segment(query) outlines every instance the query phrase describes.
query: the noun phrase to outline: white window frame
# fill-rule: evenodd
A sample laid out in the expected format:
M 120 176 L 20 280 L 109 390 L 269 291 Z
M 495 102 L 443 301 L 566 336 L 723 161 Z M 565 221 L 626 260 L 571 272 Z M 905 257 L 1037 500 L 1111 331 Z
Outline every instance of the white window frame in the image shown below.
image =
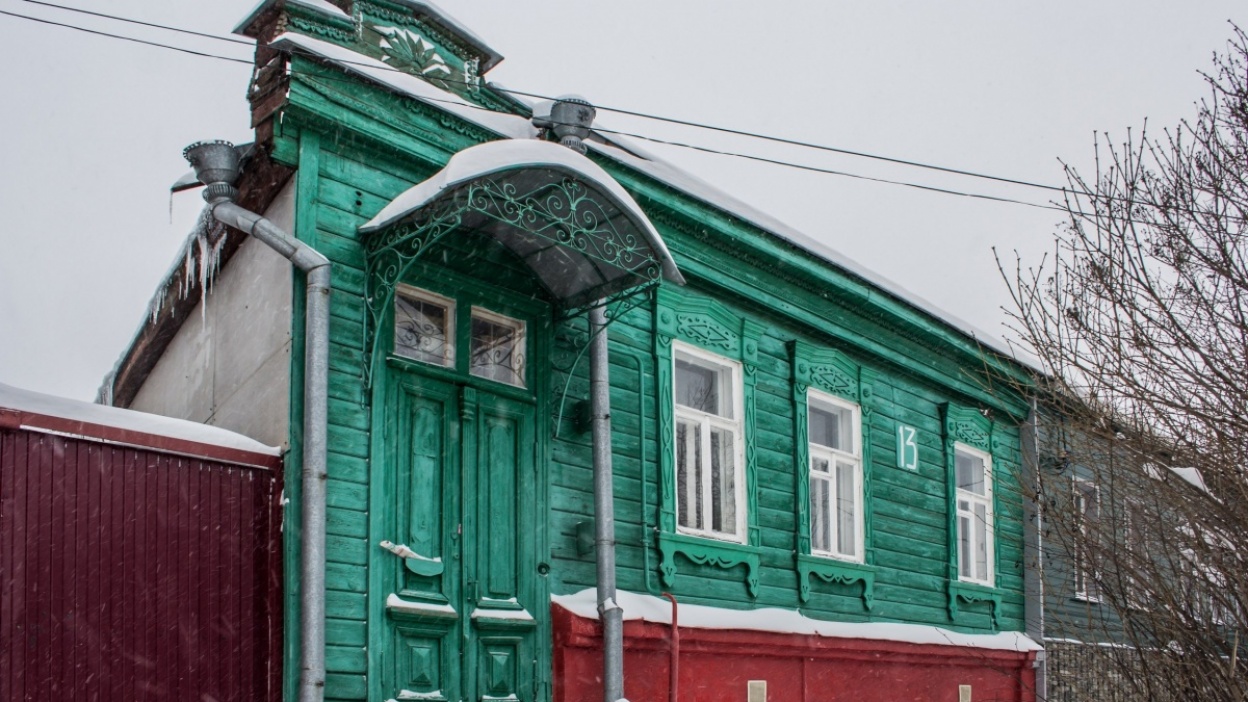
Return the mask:
M 446 368 L 455 368 L 456 338 L 455 334 L 456 308 L 455 300 L 424 289 L 400 283 L 395 290 L 394 310 L 396 317 L 392 331 L 395 336 L 393 352 L 398 356 L 416 362 Z M 415 357 L 400 351 L 397 343 L 398 327 L 398 310 L 399 298 L 404 298 L 441 307 L 445 309 L 445 337 L 444 342 L 445 350 L 442 363 Z
M 1089 537 L 1088 495 L 1092 494 L 1096 507 L 1096 518 L 1098 522 L 1101 518 L 1101 498 L 1099 485 L 1093 480 L 1082 478 L 1072 478 L 1072 498 L 1077 524 L 1076 542 L 1074 546 L 1073 560 L 1074 598 L 1089 602 L 1100 602 L 1100 594 L 1096 584 L 1095 570 L 1089 562 L 1086 542 Z M 1090 581 L 1093 589 L 1088 588 Z
M 745 498 L 744 451 L 744 387 L 741 363 L 678 341 L 673 341 L 672 366 L 672 384 L 674 419 L 672 426 L 674 451 L 677 428 L 682 421 L 700 424 L 701 456 L 710 459 L 710 429 L 729 430 L 733 436 L 733 449 L 731 456 L 733 462 L 735 530 L 731 533 L 679 524 L 679 505 L 677 505 L 677 531 L 681 533 L 746 544 L 747 534 L 747 503 Z M 677 393 L 677 363 L 681 360 L 691 360 L 696 363 L 707 364 L 726 370 L 731 384 L 733 418 L 729 419 L 681 405 Z M 704 506 L 710 506 L 712 499 L 711 471 L 709 463 L 702 472 L 701 491 Z M 681 465 L 675 461 L 673 493 L 678 502 Z M 691 502 L 686 507 L 686 515 L 696 515 L 693 491 L 689 491 L 687 498 Z M 704 507 L 704 524 L 709 523 L 709 509 Z
M 991 454 L 985 451 L 957 441 L 954 446 L 955 456 L 955 473 L 953 477 L 955 486 L 956 534 L 956 542 L 958 549 L 956 563 L 959 581 L 983 585 L 991 587 L 995 586 L 995 531 L 993 466 Z M 960 549 L 963 541 L 962 526 L 964 516 L 970 524 L 975 520 L 974 508 L 977 504 L 985 506 L 986 521 L 985 532 L 986 573 L 983 579 L 962 573 L 962 556 Z M 985 494 L 981 496 L 957 486 L 956 465 L 956 456 L 959 452 L 968 454 L 983 460 L 984 468 Z M 976 550 L 975 531 L 972 530 L 968 540 L 971 544 L 972 554 Z M 968 501 L 969 510 L 962 510 L 959 505 L 964 500 Z M 972 570 L 975 562 L 972 557 Z
M 809 454 L 809 464 L 807 468 L 809 477 L 808 494 L 813 495 L 816 481 L 829 482 L 829 513 L 822 516 L 830 522 L 830 540 L 833 545 L 839 544 L 839 531 L 840 520 L 837 512 L 840 503 L 835 472 L 837 463 L 852 463 L 854 470 L 854 505 L 855 527 L 854 553 L 848 554 L 833 550 L 821 550 L 814 546 L 815 522 L 820 517 L 812 506 L 810 510 L 811 551 L 814 555 L 863 564 L 865 557 L 864 477 L 862 456 L 863 440 L 861 421 L 861 409 L 859 405 L 815 389 L 808 389 L 807 394 L 807 439 Z M 818 405 L 851 411 L 851 432 L 853 451 L 847 452 L 815 443 L 809 432 L 809 418 Z M 814 467 L 817 459 L 828 460 L 832 471 L 826 474 L 817 472 Z

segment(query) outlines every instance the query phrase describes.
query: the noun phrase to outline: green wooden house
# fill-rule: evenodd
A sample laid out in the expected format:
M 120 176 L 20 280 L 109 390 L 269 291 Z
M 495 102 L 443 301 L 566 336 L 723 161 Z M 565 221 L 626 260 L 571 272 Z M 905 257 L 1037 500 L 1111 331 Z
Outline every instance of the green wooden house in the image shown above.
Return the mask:
M 593 108 L 575 99 L 531 106 L 484 78 L 501 56 L 442 10 L 417 0 L 265 1 L 238 29 L 259 43 L 249 97 L 256 142 L 245 150 L 236 200 L 330 262 L 325 485 L 323 697 L 338 700 L 581 700 L 603 697 L 597 561 L 605 544 L 596 535 L 594 431 L 591 348 L 605 340 L 611 478 L 616 592 L 604 611 L 623 611 L 623 693 L 632 700 L 1032 700 L 1037 644 L 1026 636 L 1021 431 L 1029 405 L 1008 389 L 1025 371 L 982 336 L 784 225 L 613 136 L 575 127 Z M 219 424 L 287 449 L 285 680 L 288 699 L 322 693 L 315 669 L 300 683 L 306 636 L 301 472 L 305 426 L 304 275 L 259 240 L 215 223 L 195 232 L 185 253 L 190 263 L 215 253 L 223 262 L 208 293 L 191 265 L 177 266 L 101 394 L 114 404 Z M 827 238 L 846 236 L 829 216 Z

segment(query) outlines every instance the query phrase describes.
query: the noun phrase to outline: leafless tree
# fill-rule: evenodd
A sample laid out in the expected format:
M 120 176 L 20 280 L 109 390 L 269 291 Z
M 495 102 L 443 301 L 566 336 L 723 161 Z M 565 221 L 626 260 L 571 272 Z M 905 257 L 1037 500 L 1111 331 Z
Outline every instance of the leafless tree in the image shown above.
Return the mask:
M 1038 358 L 1046 414 L 1039 487 L 1048 537 L 1067 557 L 1050 569 L 1049 587 L 1068 597 L 1066 630 L 1073 638 L 1116 643 L 1095 648 L 1104 678 L 1114 680 L 1122 699 L 1185 699 L 1241 701 L 1248 699 L 1248 668 L 1242 662 L 1241 632 L 1248 633 L 1248 406 L 1248 114 L 1248 36 L 1236 26 L 1231 39 L 1205 75 L 1211 94 L 1196 105 L 1196 116 L 1157 136 L 1142 132 L 1119 144 L 1098 138 L 1095 176 L 1088 178 L 1068 167 L 1067 223 L 1058 235 L 1054 254 L 1035 267 L 1019 262 L 1006 275 L 1014 298 L 1013 329 Z

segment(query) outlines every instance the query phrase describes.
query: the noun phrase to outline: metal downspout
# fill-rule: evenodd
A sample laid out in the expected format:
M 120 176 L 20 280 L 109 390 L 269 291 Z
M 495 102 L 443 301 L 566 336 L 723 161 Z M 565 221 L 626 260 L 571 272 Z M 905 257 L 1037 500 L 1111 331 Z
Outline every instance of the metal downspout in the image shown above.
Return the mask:
M 238 191 L 232 186 L 239 173 L 239 158 L 233 146 L 226 142 L 204 142 L 187 147 L 184 154 L 206 186 L 204 197 L 217 221 L 255 237 L 288 259 L 305 274 L 306 303 L 305 316 L 304 403 L 302 463 L 300 597 L 300 675 L 298 697 L 299 702 L 322 702 L 325 683 L 325 561 L 327 482 L 327 393 L 330 320 L 331 264 L 325 256 L 287 233 L 271 221 L 234 203 Z
M 616 574 L 612 455 L 610 413 L 609 355 L 606 309 L 600 306 L 589 311 L 591 340 L 590 361 L 595 520 L 595 545 L 597 580 L 597 605 L 603 632 L 604 672 L 603 678 L 604 702 L 617 702 L 623 698 L 623 650 L 622 611 L 616 601 Z
M 1023 436 L 1025 482 L 1035 498 L 1025 502 L 1024 539 L 1025 589 L 1025 615 L 1026 633 L 1043 647 L 1045 637 L 1045 599 L 1043 539 L 1045 514 L 1040 487 L 1040 465 L 1041 441 L 1039 425 L 1041 421 L 1038 408 L 1038 402 L 1034 396 L 1031 400 L 1030 414 Z M 1035 700 L 1045 700 L 1047 695 L 1047 652 L 1043 649 L 1036 654 L 1035 665 Z

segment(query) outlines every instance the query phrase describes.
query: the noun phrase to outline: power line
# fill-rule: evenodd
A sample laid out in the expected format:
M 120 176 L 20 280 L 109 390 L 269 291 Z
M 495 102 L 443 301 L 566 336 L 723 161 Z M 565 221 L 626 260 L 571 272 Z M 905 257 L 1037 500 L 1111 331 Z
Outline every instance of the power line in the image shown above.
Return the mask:
M 74 30 L 98 36 L 120 40 L 148 46 L 166 49 L 199 57 L 210 58 L 250 65 L 254 64 L 252 60 L 229 57 L 146 40 L 87 28 L 76 25 L 49 20 L 7 11 L 0 10 L 0 15 L 3 15 L 35 22 Z
M 1068 192 L 1067 188 L 1018 179 L 992 175 L 969 170 L 944 166 L 793 139 L 669 117 L 618 107 L 595 105 L 596 109 L 640 118 L 777 143 L 945 173 L 1056 192 Z M 211 39 L 252 46 L 252 42 L 245 40 L 141 21 L 125 17 L 96 12 L 39 0 L 21 0 L 31 4 L 73 12 Z M 542 100 L 552 100 L 557 99 L 550 96 L 520 90 L 491 86 L 494 90 L 512 95 Z M 468 85 L 468 81 L 444 78 L 444 82 Z M 386 67 L 388 71 L 403 72 L 393 67 Z M 995 199 L 1010 201 L 1007 197 Z M 342 61 L 348 65 L 356 62 Z M 885 179 L 878 179 L 884 182 L 892 182 Z
M 141 20 L 98 12 L 84 9 L 36 0 L 20 0 L 25 3 L 51 8 L 122 22 L 199 37 L 249 46 L 255 46 L 254 42 L 234 37 L 228 37 L 181 28 L 146 22 Z

